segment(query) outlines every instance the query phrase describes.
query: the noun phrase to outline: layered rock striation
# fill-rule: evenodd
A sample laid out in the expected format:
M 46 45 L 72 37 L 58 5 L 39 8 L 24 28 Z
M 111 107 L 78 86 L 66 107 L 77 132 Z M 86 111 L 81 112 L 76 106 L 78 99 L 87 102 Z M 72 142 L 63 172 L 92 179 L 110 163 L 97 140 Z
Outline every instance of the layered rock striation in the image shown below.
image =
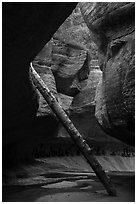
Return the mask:
M 98 47 L 99 57 L 99 64 L 102 71 L 102 78 L 98 86 L 96 94 L 96 105 L 95 114 L 98 121 L 102 128 L 108 133 L 114 137 L 119 139 L 129 144 L 134 145 L 134 130 L 135 98 L 135 47 L 135 27 L 134 23 L 135 19 L 135 3 L 126 2 L 118 2 L 120 3 L 112 2 L 105 2 L 89 3 L 83 2 L 85 3 L 80 3 L 80 6 L 83 17 L 89 28 L 91 32 L 92 39 Z
M 87 49 L 83 46 L 69 39 L 69 41 L 67 40 L 62 40 L 59 36 L 55 36 L 53 40 L 52 59 L 52 64 L 53 62 L 52 69 L 53 73 L 55 77 L 56 83 L 57 88 L 58 92 L 71 96 L 74 96 L 81 91 L 81 82 L 82 81 L 88 78 L 89 70 L 89 61 L 90 56 Z
M 71 35 L 72 28 L 77 27 L 74 22 L 70 22 L 68 18 L 59 29 L 54 35 L 50 42 L 46 45 L 39 55 L 35 58 L 35 68 L 42 77 L 48 87 L 58 100 L 58 101 L 65 111 L 66 111 L 76 127 L 86 139 L 97 141 L 109 141 L 109 137 L 102 131 L 97 122 L 95 116 L 95 94 L 96 88 L 102 76 L 102 71 L 99 69 L 97 60 L 91 60 L 90 52 L 86 45 L 78 42 L 77 36 L 83 36 L 83 33 L 81 33 L 81 25 L 79 25 L 79 32 L 73 33 L 74 41 L 72 38 L 72 33 Z M 52 113 L 46 110 L 50 109 L 47 104 L 40 94 L 40 106 L 38 112 L 39 115 L 46 115 Z M 63 127 L 60 125 L 57 137 L 64 139 L 68 138 L 69 136 Z M 52 65 L 48 67 L 51 70 L 50 75 L 50 79 L 48 74 L 45 73 L 47 68 L 48 64 Z M 78 23 L 81 24 L 82 20 Z M 72 17 L 68 17 L 71 19 L 72 21 Z
M 50 54 L 41 54 L 41 60 L 39 57 L 39 64 L 50 65 L 51 74 L 56 91 L 51 89 L 64 109 L 68 112 L 70 117 L 77 128 L 85 138 L 97 141 L 110 141 L 117 142 L 117 140 L 113 139 L 108 136 L 109 134 L 129 144 L 132 144 L 132 138 L 126 138 L 122 139 L 122 134 L 128 135 L 130 133 L 133 137 L 132 128 L 134 123 L 132 119 L 129 115 L 125 117 L 125 104 L 131 110 L 128 110 L 133 116 L 134 112 L 134 103 L 132 103 L 134 96 L 134 92 L 130 93 L 130 97 L 128 98 L 130 91 L 127 91 L 127 86 L 122 80 L 126 81 L 124 77 L 126 72 L 125 63 L 125 57 L 122 61 L 123 54 L 113 57 L 112 63 L 113 67 L 109 64 L 112 57 L 106 58 L 110 49 L 106 48 L 107 55 L 103 49 L 106 47 L 111 45 L 114 53 L 114 45 L 119 46 L 120 51 L 122 48 L 118 42 L 117 35 L 120 36 L 119 32 L 116 27 L 116 39 L 114 39 L 114 30 L 102 32 L 102 26 L 98 22 L 98 13 L 97 14 L 93 12 L 93 16 L 88 16 L 89 18 L 84 14 L 84 9 L 93 7 L 98 5 L 96 12 L 100 12 L 99 18 L 103 18 L 106 19 L 105 15 L 108 15 L 111 11 L 116 10 L 118 4 L 113 3 L 108 4 L 80 3 L 81 10 L 87 24 L 92 32 L 91 33 L 92 38 L 99 48 L 99 67 L 98 66 L 98 61 L 94 60 L 91 60 L 90 52 L 84 44 L 78 43 L 77 36 L 79 36 L 78 31 L 80 32 L 81 27 L 77 28 L 77 32 L 73 36 L 75 40 L 72 40 L 72 36 L 71 31 L 74 30 L 75 24 L 76 23 L 72 22 L 73 18 L 67 19 L 64 23 L 54 35 L 49 45 L 45 46 L 43 53 L 47 53 L 46 49 L 49 50 Z M 49 108 L 44 100 L 40 100 L 40 106 L 39 113 L 46 114 L 46 107 Z M 63 127 L 59 127 L 58 137 L 69 137 Z M 129 83 L 129 87 L 134 87 L 134 79 Z M 47 75 L 47 82 L 46 82 L 50 89 L 50 83 Z M 120 7 L 131 5 L 120 3 Z M 105 44 L 104 38 L 108 39 L 109 43 Z M 123 30 L 120 32 L 124 33 L 125 26 L 123 26 Z M 114 26 L 118 27 L 117 22 L 115 22 Z M 102 9 L 106 9 L 106 12 L 100 8 L 103 5 Z M 129 65 L 128 59 L 126 66 Z M 78 27 L 78 21 L 75 26 Z M 132 76 L 134 77 L 134 74 L 132 70 Z M 125 129 L 125 125 L 129 130 Z M 125 40 L 129 39 L 126 36 Z M 117 66 L 120 66 L 119 71 Z M 129 117 L 128 122 L 126 117 Z M 100 127 L 103 127 L 104 132 Z M 106 22 L 109 26 L 108 20 Z M 110 29 L 108 25 L 106 28 Z M 51 56 L 49 63 L 49 56 Z M 83 24 L 82 20 L 79 21 Z M 110 36 L 112 36 L 112 41 L 110 37 Z M 128 46 L 126 50 L 129 50 Z M 101 70 L 97 69 L 100 67 Z M 110 117 L 111 114 L 112 120 Z
M 134 144 L 134 68 L 135 64 L 134 51 L 134 3 L 91 3 L 84 2 L 79 5 L 85 21 L 89 28 L 86 27 L 82 17 L 79 13 L 75 13 L 74 18 L 70 17 L 62 27 L 55 33 L 58 28 L 77 5 L 74 3 L 47 3 L 46 8 L 44 3 L 36 4 L 24 3 L 16 4 L 12 3 L 4 4 L 3 9 L 3 94 L 3 136 L 4 152 L 3 157 L 5 162 L 11 155 L 11 160 L 21 154 L 23 158 L 28 157 L 28 154 L 35 155 L 35 147 L 40 146 L 44 143 L 48 146 L 51 141 L 59 141 L 59 146 L 63 146 L 58 137 L 69 137 L 63 129 L 59 127 L 59 122 L 46 103 L 41 94 L 37 92 L 30 78 L 29 69 L 29 63 L 34 59 L 33 64 L 35 68 L 49 88 L 56 97 L 61 105 L 69 115 L 75 125 L 84 137 L 93 140 L 105 142 L 109 140 L 108 134 L 129 144 Z M 92 51 L 88 49 L 95 47 L 89 41 L 89 29 L 90 29 L 92 39 L 98 47 L 99 55 L 99 61 L 100 71 L 97 67 L 91 68 L 91 55 Z M 94 59 L 96 55 L 95 50 L 92 57 Z M 106 134 L 102 131 L 101 127 L 105 130 Z M 37 57 L 36 55 L 41 50 Z

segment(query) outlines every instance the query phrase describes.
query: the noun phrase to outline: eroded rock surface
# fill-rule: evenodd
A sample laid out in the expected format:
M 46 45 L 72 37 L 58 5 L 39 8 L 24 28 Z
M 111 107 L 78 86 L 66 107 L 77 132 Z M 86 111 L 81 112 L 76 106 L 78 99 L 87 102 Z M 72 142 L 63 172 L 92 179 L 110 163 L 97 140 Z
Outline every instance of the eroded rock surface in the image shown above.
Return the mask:
M 91 36 L 95 43 L 97 44 L 99 53 L 99 63 L 100 67 L 103 72 L 102 79 L 98 87 L 96 97 L 96 106 L 95 115 L 103 129 L 107 132 L 114 137 L 119 139 L 129 144 L 134 144 L 134 118 L 135 96 L 134 92 L 135 88 L 134 86 L 135 80 L 135 47 L 134 49 L 135 41 L 135 34 L 134 36 L 135 28 L 134 24 L 135 18 L 135 3 L 126 2 L 118 2 L 120 3 L 112 2 L 105 2 L 89 3 L 83 2 L 85 3 L 80 3 L 81 11 L 83 15 L 84 19 L 88 26 L 91 32 Z
M 83 28 L 81 28 L 80 21 L 82 24 L 82 20 L 80 20 L 79 25 L 79 30 L 77 27 L 77 32 L 73 33 L 74 41 L 72 38 L 72 30 L 74 30 L 75 24 L 71 22 L 72 18 L 66 20 L 56 33 L 54 35 L 52 39 L 44 48 L 35 59 L 38 63 L 35 67 L 36 69 L 51 91 L 56 97 L 64 110 L 67 111 L 70 117 L 74 123 L 76 127 L 82 134 L 85 138 L 89 138 L 98 141 L 103 141 L 107 138 L 106 134 L 102 131 L 98 124 L 94 115 L 95 111 L 95 93 L 97 85 L 100 80 L 102 76 L 102 72 L 99 69 L 97 60 L 91 61 L 91 57 L 89 51 L 85 45 L 78 42 L 77 36 L 81 35 L 82 39 L 81 29 L 83 32 Z M 50 109 L 44 99 L 40 95 L 40 101 L 38 113 L 43 115 L 51 113 Z M 59 127 L 58 137 L 64 138 L 69 136 L 62 126 Z M 52 65 L 47 69 L 51 69 L 50 76 L 44 72 L 48 64 Z M 43 66 L 39 64 L 44 64 Z M 85 30 L 85 24 L 84 27 Z
M 89 30 L 85 24 L 81 27 L 83 20 L 81 13 L 80 12 L 79 18 L 81 19 L 77 23 L 75 18 L 73 20 L 74 14 L 69 17 L 60 27 L 54 35 L 52 39 L 47 43 L 39 54 L 35 57 L 34 64 L 36 69 L 48 87 L 58 100 L 61 106 L 67 111 L 68 111 L 73 97 L 79 93 L 86 84 L 85 83 L 89 75 L 90 69 L 89 71 L 90 61 L 91 60 L 89 51 L 86 44 L 88 38 Z M 47 104 L 45 100 L 40 93 L 39 107 L 38 114 L 43 115 L 51 113 L 50 109 Z M 83 40 L 86 39 L 86 42 Z M 83 32 L 85 33 L 83 36 Z M 76 33 L 75 31 L 76 28 Z
M 85 138 L 89 141 L 103 142 L 105 141 L 107 142 L 112 141 L 116 142 L 118 141 L 114 140 L 103 131 L 99 125 L 95 117 L 95 98 L 96 88 L 102 77 L 102 71 L 99 69 L 92 69 L 87 80 L 83 81 L 83 87 L 80 93 L 79 93 L 75 96 L 73 98 L 71 105 L 69 109 L 69 116 L 73 122 L 75 126 L 83 136 Z M 59 130 L 58 135 L 58 137 L 70 137 L 62 126 Z
M 76 42 L 69 39 L 69 41 L 63 41 L 59 36 L 55 36 L 53 40 L 52 55 L 52 64 L 53 62 L 52 69 L 53 73 L 55 77 L 56 83 L 57 88 L 58 92 L 71 96 L 73 96 L 80 92 L 81 88 L 80 82 L 88 78 L 89 70 L 89 54 L 87 50 L 81 45 L 76 43 Z

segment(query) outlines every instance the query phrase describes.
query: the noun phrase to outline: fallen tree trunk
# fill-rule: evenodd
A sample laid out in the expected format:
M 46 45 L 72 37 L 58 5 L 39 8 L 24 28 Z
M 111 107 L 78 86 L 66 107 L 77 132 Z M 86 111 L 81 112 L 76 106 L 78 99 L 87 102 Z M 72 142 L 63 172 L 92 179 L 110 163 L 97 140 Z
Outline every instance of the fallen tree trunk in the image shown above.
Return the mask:
M 31 75 L 33 83 L 40 92 L 49 105 L 52 110 L 56 115 L 69 134 L 84 156 L 89 164 L 92 168 L 106 189 L 109 195 L 114 196 L 116 195 L 116 192 L 111 182 L 109 177 L 108 177 L 100 164 L 93 155 L 92 152 L 91 148 L 89 146 L 78 131 L 75 127 L 72 122 L 69 118 L 68 116 L 59 104 L 56 99 L 47 87 L 43 81 L 33 67 L 32 62 L 31 65 Z

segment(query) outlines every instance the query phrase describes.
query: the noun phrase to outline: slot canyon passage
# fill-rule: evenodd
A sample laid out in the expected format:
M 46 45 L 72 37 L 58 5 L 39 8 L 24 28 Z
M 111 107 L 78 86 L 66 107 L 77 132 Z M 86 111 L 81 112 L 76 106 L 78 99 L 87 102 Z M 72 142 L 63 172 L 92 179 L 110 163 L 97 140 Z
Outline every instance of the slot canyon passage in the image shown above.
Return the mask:
M 7 202 L 135 202 L 135 196 L 135 84 L 135 2 L 84 2 L 74 3 L 70 2 L 20 3 L 9 3 L 3 2 L 2 7 L 2 61 L 3 71 L 2 76 L 3 80 L 2 85 L 2 109 L 3 113 L 2 118 L 2 201 Z M 71 138 L 34 84 L 32 78 L 30 67 L 31 61 L 34 68 L 43 80 L 83 137 L 91 148 L 93 154 L 112 181 L 117 191 L 117 196 L 109 196 L 104 187 Z

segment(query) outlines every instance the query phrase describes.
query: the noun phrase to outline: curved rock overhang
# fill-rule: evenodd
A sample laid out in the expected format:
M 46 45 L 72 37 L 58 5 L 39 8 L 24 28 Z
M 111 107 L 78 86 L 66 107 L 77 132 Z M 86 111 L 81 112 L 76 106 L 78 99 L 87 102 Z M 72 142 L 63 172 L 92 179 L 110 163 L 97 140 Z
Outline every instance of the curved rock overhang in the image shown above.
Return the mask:
M 97 89 L 96 96 L 96 106 L 95 115 L 99 123 L 105 132 L 114 137 L 128 144 L 133 145 L 135 144 L 135 3 L 133 2 L 81 2 L 80 5 L 83 16 L 85 21 L 89 28 L 91 32 L 92 39 L 98 47 L 99 57 L 98 55 L 100 68 L 102 71 L 102 80 L 99 85 Z

